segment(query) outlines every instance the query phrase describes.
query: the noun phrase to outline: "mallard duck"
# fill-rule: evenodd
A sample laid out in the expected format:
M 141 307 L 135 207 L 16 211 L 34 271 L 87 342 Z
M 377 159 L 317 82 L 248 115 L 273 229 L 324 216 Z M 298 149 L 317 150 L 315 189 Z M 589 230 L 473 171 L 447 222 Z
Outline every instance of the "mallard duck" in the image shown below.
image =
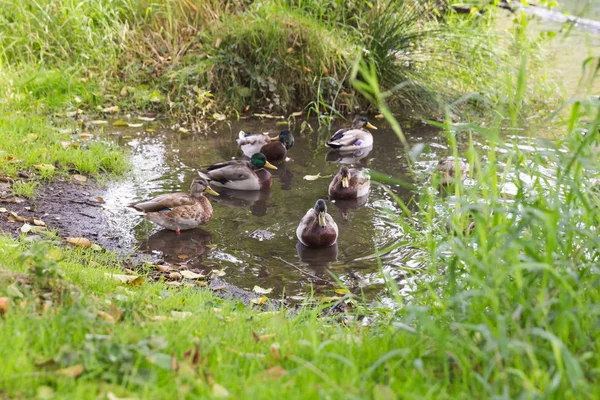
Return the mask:
M 167 229 L 172 230 L 179 234 L 181 230 L 185 230 L 192 229 L 207 222 L 212 218 L 213 210 L 209 200 L 204 196 L 204 192 L 214 195 L 219 195 L 209 185 L 206 179 L 202 177 L 196 177 L 191 184 L 190 194 L 180 192 L 160 195 L 154 198 L 135 203 L 131 203 L 129 206 L 145 213 L 145 218 L 150 221 Z
M 264 134 L 250 134 L 240 131 L 237 141 L 245 156 L 250 157 L 256 153 L 260 153 L 264 154 L 268 161 L 272 162 L 284 160 L 289 150 L 294 146 L 294 138 L 292 133 L 288 130 L 282 130 L 279 136 L 272 138 Z
M 439 171 L 441 178 L 441 185 L 449 185 L 455 182 L 456 172 L 456 163 L 454 157 L 443 157 L 439 162 L 437 167 L 437 171 Z M 458 164 L 460 176 L 461 181 L 465 180 L 468 174 L 469 170 L 469 164 L 465 161 L 461 159 L 458 159 Z
M 329 186 L 329 196 L 338 199 L 354 199 L 365 196 L 369 192 L 370 186 L 370 178 L 368 174 L 356 169 L 351 169 L 346 166 L 342 166 L 339 171 L 332 180 Z
M 340 129 L 328 140 L 327 145 L 332 148 L 344 151 L 372 146 L 373 144 L 373 138 L 370 132 L 364 128 L 377 129 L 377 128 L 368 122 L 368 117 L 357 115 L 353 120 L 351 127 Z
M 200 175 L 215 185 L 215 186 L 238 190 L 258 190 L 270 188 L 272 184 L 272 175 L 263 168 L 278 169 L 268 162 L 262 153 L 255 153 L 249 161 L 239 160 L 234 160 L 209 166 L 206 171 L 200 172 Z
M 322 199 L 318 199 L 314 207 L 309 210 L 302 219 L 296 231 L 297 237 L 302 244 L 308 247 L 322 248 L 330 246 L 336 243 L 338 235 L 338 228 L 334 220 L 327 212 L 326 202 Z

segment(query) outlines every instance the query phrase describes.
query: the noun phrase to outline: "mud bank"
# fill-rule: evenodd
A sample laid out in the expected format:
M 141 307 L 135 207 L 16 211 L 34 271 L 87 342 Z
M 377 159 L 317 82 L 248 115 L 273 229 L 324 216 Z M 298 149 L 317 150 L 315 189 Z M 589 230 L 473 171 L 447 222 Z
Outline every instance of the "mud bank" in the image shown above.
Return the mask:
M 26 199 L 10 195 L 10 184 L 1 184 L 0 189 L 0 206 L 7 210 L 0 214 L 0 231 L 16 237 L 20 235 L 23 222 L 14 220 L 14 215 L 30 220 L 35 219 L 43 221 L 49 230 L 56 230 L 61 237 L 83 237 L 109 251 L 114 251 L 122 257 L 123 264 L 129 268 L 138 268 L 146 263 L 167 265 L 170 254 L 155 252 L 148 254 L 139 252 L 135 247 L 120 240 L 119 234 L 112 229 L 109 223 L 110 214 L 103 208 L 103 197 L 105 190 L 101 187 L 92 183 L 83 184 L 60 180 L 42 186 L 37 189 L 34 199 Z M 239 300 L 248 306 L 257 295 L 228 283 L 222 279 L 209 277 L 206 288 L 211 290 L 219 297 Z M 149 278 L 159 281 L 169 273 L 158 270 L 149 274 Z M 281 303 L 272 300 L 272 307 L 278 307 Z

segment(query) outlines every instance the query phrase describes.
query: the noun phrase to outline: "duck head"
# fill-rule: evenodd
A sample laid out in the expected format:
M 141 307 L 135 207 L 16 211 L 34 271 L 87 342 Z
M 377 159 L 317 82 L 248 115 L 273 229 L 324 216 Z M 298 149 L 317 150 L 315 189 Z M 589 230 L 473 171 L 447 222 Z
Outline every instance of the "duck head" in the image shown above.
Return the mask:
M 204 192 L 208 193 L 215 196 L 219 196 L 219 194 L 210 187 L 207 180 L 203 177 L 196 177 L 192 182 L 190 190 L 191 197 L 198 197 L 202 196 Z
M 377 128 L 368 121 L 368 117 L 364 115 L 356 115 L 353 120 L 352 124 L 352 128 L 361 129 L 365 128 L 365 127 L 370 129 L 377 130 Z
M 349 186 L 349 179 L 350 177 L 349 168 L 345 166 L 342 166 L 340 169 L 339 173 L 341 174 L 342 178 L 342 187 L 344 188 L 348 188 Z
M 316 212 L 318 216 L 318 222 L 321 227 L 325 228 L 327 225 L 325 216 L 326 216 L 327 211 L 327 207 L 325 202 L 323 199 L 319 199 L 315 204 L 314 209 Z
M 251 168 L 256 170 L 264 168 L 272 169 L 276 170 L 278 168 L 273 165 L 267 161 L 266 157 L 261 153 L 255 153 L 251 158 L 249 163 Z

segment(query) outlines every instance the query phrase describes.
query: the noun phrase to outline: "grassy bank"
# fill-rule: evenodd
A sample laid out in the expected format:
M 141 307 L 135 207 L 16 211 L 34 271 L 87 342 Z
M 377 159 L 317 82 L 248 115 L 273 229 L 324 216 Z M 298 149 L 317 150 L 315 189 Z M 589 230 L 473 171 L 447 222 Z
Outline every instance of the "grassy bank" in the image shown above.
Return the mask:
M 58 246 L 50 237 L 46 242 L 0 238 L 0 306 L 4 314 L 0 323 L 0 336 L 7 345 L 0 347 L 3 366 L 0 372 L 1 393 L 7 397 L 106 398 L 153 398 L 196 396 L 223 398 L 458 398 L 506 396 L 512 398 L 598 398 L 600 367 L 597 362 L 600 309 L 597 226 L 600 197 L 597 191 L 600 103 L 595 100 L 576 103 L 563 127 L 568 132 L 564 139 L 553 142 L 536 138 L 503 141 L 499 129 L 444 123 L 450 149 L 462 135 L 486 135 L 490 148 L 481 154 L 472 147 L 466 152 L 477 183 L 469 186 L 459 182 L 446 191 L 425 190 L 416 205 L 407 205 L 404 215 L 393 216 L 404 229 L 406 240 L 426 253 L 420 270 L 407 269 L 403 282 L 390 281 L 387 295 L 394 299 L 394 307 L 356 308 L 345 315 L 321 311 L 335 304 L 322 304 L 292 313 L 284 309 L 264 313 L 231 301 L 218 300 L 206 289 L 145 282 L 144 275 L 128 284 L 110 274 L 123 274 L 122 265 L 112 254 Z
M 235 115 L 245 111 L 290 112 L 304 109 L 332 115 L 368 108 L 371 104 L 352 87 L 352 68 L 359 57 L 367 57 L 375 64 L 384 89 L 393 89 L 388 102 L 408 113 L 420 115 L 440 114 L 450 103 L 457 115 L 484 113 L 503 107 L 507 98 L 513 96 L 513 83 L 507 80 L 523 64 L 531 75 L 538 74 L 534 57 L 526 57 L 537 41 L 523 34 L 527 19 L 519 16 L 513 32 L 494 32 L 495 7 L 491 7 L 482 15 L 456 15 L 442 3 L 402 1 L 355 2 L 308 0 L 215 1 L 211 0 L 138 1 L 124 0 L 94 0 L 86 2 L 22 1 L 4 5 L 0 25 L 5 29 L 0 41 L 0 62 L 14 79 L 21 80 L 23 66 L 32 66 L 41 77 L 67 70 L 70 77 L 85 80 L 96 89 L 92 104 L 118 104 L 123 109 L 157 109 L 194 120 L 211 118 L 215 112 Z M 548 87 L 531 84 L 515 101 L 523 105 L 542 99 L 553 104 Z M 473 93 L 479 94 L 465 107 L 455 101 Z

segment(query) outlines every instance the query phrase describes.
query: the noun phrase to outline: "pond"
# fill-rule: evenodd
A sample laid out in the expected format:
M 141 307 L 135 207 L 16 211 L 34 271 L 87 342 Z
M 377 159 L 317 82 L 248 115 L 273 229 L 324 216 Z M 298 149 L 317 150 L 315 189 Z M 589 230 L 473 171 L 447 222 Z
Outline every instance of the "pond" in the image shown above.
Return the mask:
M 155 132 L 148 132 L 140 128 L 114 128 L 109 134 L 122 145 L 131 148 L 133 169 L 124 180 L 109 183 L 104 199 L 114 229 L 119 232 L 123 243 L 139 247 L 142 252 L 161 252 L 169 263 L 185 265 L 205 271 L 222 270 L 227 281 L 242 288 L 251 289 L 256 285 L 265 288 L 273 288 L 272 297 L 306 295 L 313 287 L 318 294 L 331 295 L 339 286 L 332 274 L 355 293 L 371 298 L 381 292 L 383 282 L 374 250 L 398 244 L 396 249 L 382 256 L 383 269 L 398 281 L 402 280 L 404 271 L 420 266 L 420 252 L 410 246 L 410 242 L 392 216 L 381 209 L 391 209 L 396 216 L 402 215 L 400 209 L 382 187 L 373 184 L 365 204 L 353 202 L 328 202 L 329 212 L 337 222 L 340 232 L 337 246 L 320 251 L 310 251 L 298 245 L 295 230 L 301 218 L 317 199 L 326 198 L 331 178 L 339 169 L 342 162 L 382 172 L 403 180 L 421 185 L 435 167 L 439 158 L 449 153 L 444 140 L 434 128 L 422 125 L 406 126 L 410 144 L 424 143 L 428 145 L 419 165 L 422 177 L 410 176 L 400 143 L 392 131 L 384 126 L 374 132 L 375 142 L 372 151 L 342 158 L 325 146 L 326 139 L 338 127 L 323 128 L 311 133 L 300 134 L 295 128 L 295 145 L 288 154 L 290 160 L 277 164 L 279 170 L 273 171 L 273 188 L 269 191 L 258 192 L 222 191 L 219 197 L 209 196 L 214 209 L 214 218 L 200 229 L 184 232 L 179 236 L 152 224 L 125 207 L 132 201 L 174 191 L 188 191 L 192 180 L 203 166 L 243 156 L 235 141 L 239 131 L 277 133 L 283 128 L 274 121 L 242 120 L 230 126 L 224 124 L 208 136 L 177 132 L 154 123 L 150 124 Z M 392 191 L 406 201 L 418 193 L 393 185 Z M 326 177 L 312 181 L 305 180 L 303 176 L 319 174 Z M 267 231 L 273 238 L 263 238 L 257 231 Z M 317 129 L 316 120 L 310 123 Z

